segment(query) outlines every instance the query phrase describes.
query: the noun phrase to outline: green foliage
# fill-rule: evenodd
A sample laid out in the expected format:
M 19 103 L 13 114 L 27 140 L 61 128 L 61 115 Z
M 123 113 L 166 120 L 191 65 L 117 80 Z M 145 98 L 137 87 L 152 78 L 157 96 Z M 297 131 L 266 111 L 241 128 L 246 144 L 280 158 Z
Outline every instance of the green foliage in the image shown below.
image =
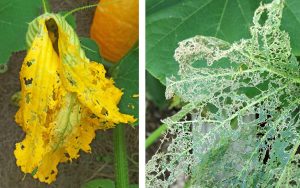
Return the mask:
M 119 104 L 120 110 L 123 113 L 134 115 L 137 119 L 138 115 L 138 94 L 139 92 L 138 87 L 138 83 L 139 57 L 139 52 L 138 48 L 135 48 L 131 50 L 128 55 L 123 58 L 117 65 L 111 68 L 110 72 L 112 76 L 115 81 L 117 87 L 123 90 L 124 93 L 121 100 Z M 139 123 L 136 120 L 135 124 Z
M 109 179 L 95 179 L 93 180 L 92 180 L 86 183 L 82 186 L 80 187 L 83 188 L 115 188 L 115 182 Z M 128 186 L 130 187 L 128 188 L 138 188 L 138 185 L 134 184 L 132 184 Z
M 300 34 L 299 36 L 300 30 L 300 8 L 299 10 L 300 5 L 300 1 L 296 0 L 286 0 L 285 5 L 285 7 L 283 11 L 282 28 L 282 29 L 287 31 L 288 32 L 291 39 L 291 43 L 292 51 L 296 56 L 300 56 Z
M 74 30 L 76 30 L 77 26 L 75 16 L 73 15 L 69 15 L 69 16 L 65 18 L 69 25 L 71 25 Z M 66 11 L 61 11 L 63 12 L 59 12 L 59 15 L 63 16 L 68 12 Z
M 94 61 L 101 63 L 102 62 L 102 58 L 99 53 L 99 48 L 96 42 L 92 39 L 85 37 L 80 37 L 80 41 L 81 45 L 85 51 L 86 56 L 91 60 Z
M 112 180 L 106 179 L 94 179 L 96 180 L 92 180 L 86 183 L 82 186 L 80 187 L 85 188 L 115 188 L 115 184 Z
M 80 37 L 80 41 L 81 45 L 84 50 L 86 55 L 90 60 L 95 61 L 104 65 L 107 69 L 113 66 L 114 65 L 110 62 L 101 57 L 99 53 L 99 48 L 97 44 L 93 39 L 84 37 Z M 71 17 L 71 14 L 70 16 L 67 17 Z
M 0 49 L 0 65 L 6 64 L 12 52 L 14 52 L 25 49 L 25 37 L 29 22 L 39 15 L 41 8 L 41 0 L 33 0 L 29 1 L 19 0 L 1 0 L 0 3 L 0 29 L 1 27 L 0 34 L 0 38 L 1 42 Z
M 283 7 L 293 1 L 275 0 L 271 3 L 262 5 L 255 12 L 248 39 L 241 39 L 231 43 L 214 37 L 200 36 L 195 36 L 180 42 L 174 56 L 179 65 L 178 77 L 169 77 L 166 82 L 166 95 L 168 99 L 176 94 L 192 108 L 189 116 L 177 121 L 171 118 L 164 120 L 169 135 L 162 141 L 171 140 L 166 152 L 157 152 L 148 163 L 146 179 L 148 187 L 167 187 L 171 185 L 181 176 L 191 177 L 191 184 L 196 187 L 300 187 L 300 154 L 299 149 L 300 141 L 300 107 L 300 65 L 292 51 L 297 54 L 297 50 L 292 50 L 289 34 L 281 29 L 282 12 L 287 11 Z
M 254 10 L 259 4 L 261 0 L 235 0 L 237 1 L 226 0 L 222 1 L 218 0 L 177 0 L 174 2 L 167 0 L 159 1 L 147 0 L 147 6 L 146 37 L 147 41 L 146 48 L 146 55 L 147 59 L 146 68 L 151 74 L 165 84 L 165 78 L 176 74 L 179 69 L 178 65 L 172 57 L 173 53 L 177 46 L 177 42 L 196 35 L 210 36 L 217 37 L 228 42 L 232 42 L 244 37 L 248 38 L 250 34 L 248 30 Z M 300 18 L 300 1 L 296 0 L 287 0 L 283 15 L 284 15 L 282 27 L 290 33 L 292 47 L 294 55 L 300 55 Z
M 148 99 L 154 102 L 155 105 L 162 109 L 166 107 L 167 107 L 168 103 L 165 99 L 164 95 L 166 87 L 162 84 L 155 78 L 149 73 L 146 70 L 146 95 L 147 99 Z

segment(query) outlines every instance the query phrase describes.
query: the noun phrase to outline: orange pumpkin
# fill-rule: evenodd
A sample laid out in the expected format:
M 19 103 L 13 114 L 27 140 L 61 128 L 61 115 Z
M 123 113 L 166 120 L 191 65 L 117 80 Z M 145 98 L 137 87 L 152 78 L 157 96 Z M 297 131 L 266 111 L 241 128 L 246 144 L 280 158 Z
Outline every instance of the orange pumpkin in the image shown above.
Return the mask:
M 91 38 L 96 41 L 100 48 L 100 52 L 101 56 L 108 60 L 112 62 L 118 62 L 133 46 L 137 42 L 138 38 L 138 0 L 101 0 L 100 3 L 96 10 L 90 32 Z

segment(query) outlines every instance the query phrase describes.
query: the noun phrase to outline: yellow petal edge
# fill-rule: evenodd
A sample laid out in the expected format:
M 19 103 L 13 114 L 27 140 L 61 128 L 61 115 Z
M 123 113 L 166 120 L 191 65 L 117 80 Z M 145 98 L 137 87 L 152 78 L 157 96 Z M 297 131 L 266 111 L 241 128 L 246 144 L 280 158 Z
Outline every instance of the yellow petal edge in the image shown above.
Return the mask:
M 57 165 L 61 162 L 66 162 L 79 157 L 79 149 L 87 152 L 91 152 L 90 142 L 94 139 L 96 130 L 111 128 L 120 123 L 133 123 L 135 120 L 132 116 L 120 113 L 117 106 L 122 96 L 122 91 L 114 86 L 114 81 L 105 77 L 106 72 L 103 65 L 93 62 L 86 58 L 76 34 L 64 18 L 56 14 L 47 13 L 37 18 L 29 24 L 29 29 L 27 35 L 27 41 L 29 45 L 29 49 L 23 63 L 20 74 L 21 90 L 21 95 L 20 108 L 16 114 L 15 118 L 17 123 L 21 126 L 26 135 L 23 141 L 16 144 L 16 148 L 14 152 L 17 164 L 24 173 L 31 173 L 33 176 L 41 181 L 49 184 L 55 181 L 58 172 Z

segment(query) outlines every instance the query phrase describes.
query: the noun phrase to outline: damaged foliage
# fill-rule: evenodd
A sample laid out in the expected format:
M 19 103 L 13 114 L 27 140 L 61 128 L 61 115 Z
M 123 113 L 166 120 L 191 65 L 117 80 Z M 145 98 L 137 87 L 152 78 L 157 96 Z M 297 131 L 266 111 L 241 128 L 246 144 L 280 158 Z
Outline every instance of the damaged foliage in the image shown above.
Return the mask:
M 300 66 L 295 56 L 291 54 L 290 39 L 288 33 L 280 29 L 284 0 L 275 0 L 269 4 L 261 5 L 255 12 L 250 30 L 251 39 L 242 39 L 232 44 L 213 37 L 197 36 L 180 42 L 174 56 L 180 67 L 179 75 L 181 79 L 171 78 L 167 79 L 167 86 L 166 97 L 171 98 L 175 93 L 190 105 L 190 115 L 180 121 L 176 122 L 169 118 L 163 121 L 168 127 L 168 134 L 165 139 L 171 140 L 166 152 L 157 152 L 147 164 L 147 175 L 146 179 L 148 187 L 167 187 L 173 184 L 181 175 L 191 179 L 191 184 L 198 187 L 300 187 L 300 154 L 299 150 L 300 140 L 299 110 L 300 76 Z M 264 13 L 267 18 L 263 18 Z M 173 135 L 170 139 L 168 135 Z
M 16 115 L 16 121 L 22 128 L 26 134 L 25 139 L 21 142 L 16 144 L 16 148 L 14 153 L 17 160 L 17 164 L 24 173 L 30 173 L 36 178 L 43 182 L 50 183 L 54 181 L 58 172 L 57 167 L 58 163 L 70 161 L 79 157 L 79 149 L 87 152 L 91 152 L 90 142 L 94 139 L 96 130 L 111 128 L 120 123 L 133 123 L 135 120 L 132 116 L 120 113 L 117 106 L 122 96 L 122 91 L 114 86 L 114 81 L 105 77 L 106 72 L 103 65 L 93 62 L 86 58 L 76 34 L 64 18 L 56 14 L 47 13 L 37 18 L 29 24 L 29 27 L 26 40 L 29 48 L 20 73 L 21 89 L 22 98 L 20 102 L 20 108 Z

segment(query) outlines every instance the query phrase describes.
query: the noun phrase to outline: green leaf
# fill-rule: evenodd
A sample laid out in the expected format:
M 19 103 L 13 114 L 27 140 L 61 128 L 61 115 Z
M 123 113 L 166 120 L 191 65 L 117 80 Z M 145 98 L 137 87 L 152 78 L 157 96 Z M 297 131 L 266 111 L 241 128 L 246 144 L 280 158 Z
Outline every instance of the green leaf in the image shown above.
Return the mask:
M 169 6 L 172 5 L 173 5 L 180 2 L 182 0 L 158 0 L 160 1 L 156 0 L 147 0 L 146 5 L 146 13 L 147 15 L 152 13 Z
M 146 67 L 149 72 L 163 83 L 165 83 L 166 76 L 177 75 L 178 69 L 178 65 L 173 58 L 173 55 L 179 41 L 198 35 L 208 35 L 217 37 L 225 40 L 231 42 L 243 37 L 249 36 L 248 27 L 253 15 L 254 10 L 258 5 L 259 0 L 243 1 L 232 1 L 226 0 L 222 1 L 216 0 L 205 0 L 201 1 L 197 0 L 187 0 L 166 7 L 150 15 L 148 15 L 146 23 L 147 30 L 146 35 L 147 44 L 146 51 L 147 60 Z
M 124 93 L 120 102 L 119 106 L 122 113 L 126 113 L 132 115 L 136 118 L 138 117 L 138 83 L 139 57 L 139 51 L 137 47 L 127 54 L 116 66 L 114 66 L 110 71 L 112 76 L 115 81 L 117 87 L 123 90 Z M 137 124 L 137 121 L 134 123 Z
M 81 186 L 83 188 L 115 188 L 115 184 L 114 181 L 113 181 L 109 179 L 96 179 L 92 180 L 88 182 Z
M 287 31 L 288 32 L 291 39 L 292 52 L 297 56 L 300 56 L 300 34 L 299 36 L 300 30 L 300 1 L 298 0 L 286 0 L 285 7 L 283 11 L 282 25 L 282 29 Z
M 129 188 L 138 188 L 140 187 L 136 184 L 133 184 L 129 185 Z
M 106 60 L 100 56 L 99 51 L 99 47 L 95 41 L 93 39 L 84 37 L 80 37 L 80 40 L 81 46 L 84 50 L 87 57 L 91 60 L 102 64 L 107 68 L 112 67 L 113 65 L 112 63 Z
M 14 52 L 25 49 L 25 37 L 28 25 L 27 23 L 31 21 L 37 16 L 39 15 L 41 6 L 41 0 L 33 0 L 29 1 L 19 0 L 1 0 L 0 3 L 0 39 L 1 43 L 0 50 L 0 64 L 6 64 L 12 52 Z
M 166 87 L 162 84 L 147 71 L 146 72 L 146 95 L 147 99 L 151 100 L 157 106 L 161 109 L 167 106 L 168 104 L 168 103 L 165 99 L 165 93 Z
M 74 30 L 76 30 L 77 24 L 76 25 L 76 20 L 74 16 L 75 15 L 70 15 L 65 18 L 66 20 L 69 24 L 70 25 L 71 25 Z M 62 16 L 63 16 L 67 13 L 69 12 L 67 11 L 63 11 L 58 13 Z
M 81 45 L 84 50 L 86 55 L 89 59 L 93 61 L 100 62 L 102 61 L 102 58 L 99 53 L 99 49 L 98 46 L 94 40 L 86 37 L 80 37 L 80 41 Z
M 151 74 L 165 84 L 165 78 L 173 75 L 177 75 L 178 70 L 178 66 L 173 57 L 178 42 L 196 35 L 213 36 L 224 40 L 228 42 L 232 42 L 242 38 L 249 38 L 249 27 L 252 23 L 252 17 L 256 8 L 259 4 L 261 0 L 234 0 L 236 1 L 226 0 L 222 1 L 218 0 L 186 0 L 171 4 L 167 0 L 156 2 L 147 0 L 146 38 L 147 42 L 146 47 L 146 55 L 147 59 L 146 68 Z M 296 0 L 286 0 L 282 23 L 282 28 L 290 33 L 292 47 L 294 55 L 300 55 L 300 1 Z

